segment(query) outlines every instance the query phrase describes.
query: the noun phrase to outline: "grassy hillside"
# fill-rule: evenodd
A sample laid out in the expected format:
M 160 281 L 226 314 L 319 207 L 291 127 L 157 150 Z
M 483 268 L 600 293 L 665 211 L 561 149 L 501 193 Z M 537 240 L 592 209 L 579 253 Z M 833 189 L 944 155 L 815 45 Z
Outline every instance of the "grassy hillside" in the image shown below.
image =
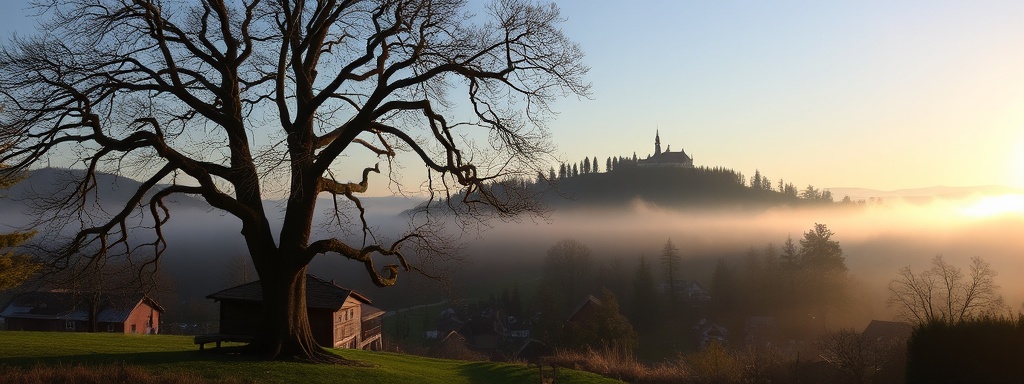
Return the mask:
M 180 372 L 185 372 L 213 380 L 232 379 L 244 382 L 273 383 L 337 383 L 341 382 L 378 383 L 534 383 L 539 382 L 537 369 L 514 364 L 444 360 L 389 353 L 348 350 L 336 350 L 339 355 L 369 364 L 369 367 L 334 366 L 299 363 L 259 361 L 232 353 L 233 348 L 198 350 L 191 337 L 162 335 L 145 336 L 110 334 L 20 332 L 0 332 L 0 371 L 5 371 L 5 366 L 28 368 L 40 365 L 52 366 L 97 365 L 105 366 L 121 364 L 138 367 L 157 375 Z M 589 373 L 560 369 L 557 383 L 615 383 L 619 382 Z

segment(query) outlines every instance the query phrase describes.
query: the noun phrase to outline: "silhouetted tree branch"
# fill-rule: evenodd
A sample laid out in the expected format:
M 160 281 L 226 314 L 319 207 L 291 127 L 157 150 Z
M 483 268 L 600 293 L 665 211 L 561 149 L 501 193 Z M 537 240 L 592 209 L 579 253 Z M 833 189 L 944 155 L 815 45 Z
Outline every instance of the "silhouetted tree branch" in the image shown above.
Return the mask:
M 425 241 L 437 238 L 431 229 L 419 224 L 393 242 L 375 236 L 357 196 L 370 189 L 370 173 L 381 171 L 347 155 L 365 151 L 392 166 L 401 152 L 411 153 L 430 175 L 426 191 L 443 199 L 463 193 L 459 204 L 493 206 L 484 212 L 510 216 L 538 209 L 536 205 L 513 201 L 520 195 L 491 187 L 504 179 L 537 174 L 550 150 L 543 122 L 552 115 L 551 103 L 559 97 L 589 94 L 582 51 L 557 28 L 562 19 L 557 6 L 525 0 L 499 0 L 489 5 L 482 15 L 469 15 L 462 0 L 214 0 L 184 4 L 144 0 L 40 1 L 40 8 L 51 16 L 38 36 L 14 39 L 0 50 L 0 98 L 10 106 L 0 118 L 4 139 L 16 143 L 0 156 L 0 160 L 11 165 L 3 174 L 26 170 L 49 156 L 74 157 L 85 170 L 68 193 L 56 194 L 40 203 L 53 234 L 72 228 L 74 234 L 49 262 L 51 267 L 69 267 L 78 258 L 95 261 L 110 257 L 149 258 L 143 265 L 155 265 L 167 247 L 161 229 L 172 217 L 164 199 L 178 194 L 198 197 L 214 208 L 238 218 L 252 260 L 263 285 L 267 330 L 253 346 L 269 357 L 326 359 L 312 340 L 305 315 L 304 286 L 306 265 L 318 254 L 335 253 L 362 263 L 375 284 L 392 285 L 400 272 L 414 270 L 401 246 L 411 242 L 421 250 L 439 250 Z M 334 210 L 356 209 L 361 220 L 319 238 L 310 233 L 318 197 L 325 192 L 334 197 Z M 133 176 L 144 181 L 129 199 L 107 212 L 100 201 L 95 178 L 100 171 Z M 262 202 L 272 190 L 282 190 L 287 197 L 281 229 L 276 234 Z M 144 252 L 130 233 L 143 216 L 156 238 L 142 241 Z M 358 182 L 343 181 L 335 175 L 363 170 Z M 467 119 L 453 112 L 460 104 L 471 108 Z M 362 241 L 345 239 L 345 232 L 362 232 Z M 388 260 L 381 271 L 375 267 L 379 260 Z

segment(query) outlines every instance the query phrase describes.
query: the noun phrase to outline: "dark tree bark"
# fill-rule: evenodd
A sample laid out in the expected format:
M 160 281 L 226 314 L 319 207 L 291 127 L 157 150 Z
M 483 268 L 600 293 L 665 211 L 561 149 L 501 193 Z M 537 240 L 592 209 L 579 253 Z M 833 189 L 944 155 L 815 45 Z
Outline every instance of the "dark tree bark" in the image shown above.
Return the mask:
M 49 15 L 40 35 L 11 41 L 0 52 L 0 102 L 8 106 L 0 117 L 0 143 L 11 143 L 0 159 L 11 167 L 1 172 L 24 171 L 50 156 L 73 156 L 86 170 L 67 196 L 53 196 L 41 205 L 49 212 L 40 223 L 55 228 L 81 227 L 46 266 L 67 269 L 127 256 L 143 270 L 155 270 L 166 247 L 161 228 L 172 218 L 168 197 L 189 194 L 238 219 L 252 262 L 263 285 L 266 329 L 252 347 L 270 358 L 322 360 L 328 356 L 313 342 L 305 312 L 304 283 L 306 266 L 317 255 L 335 254 L 361 263 L 376 286 L 394 285 L 400 271 L 417 271 L 407 256 L 411 250 L 435 250 L 436 226 L 430 220 L 418 220 L 407 233 L 391 237 L 374 231 L 357 196 L 368 191 L 370 175 L 391 170 L 403 152 L 423 166 L 430 179 L 423 191 L 451 206 L 469 206 L 454 213 L 513 215 L 538 209 L 508 191 L 509 179 L 531 177 L 545 168 L 550 153 L 543 121 L 550 116 L 550 102 L 562 96 L 588 94 L 581 50 L 556 27 L 561 20 L 557 7 L 527 0 L 497 0 L 480 15 L 468 15 L 462 0 L 208 0 L 191 4 L 143 0 L 39 1 L 41 14 Z M 133 175 L 143 182 L 127 201 L 97 210 L 97 172 Z M 334 196 L 331 222 L 338 231 L 317 238 L 311 235 L 319 195 Z M 274 191 L 287 198 L 281 228 L 276 234 L 262 201 Z M 142 214 L 155 235 L 142 241 L 128 232 Z M 459 105 L 473 112 L 469 119 L 456 118 Z M 402 181 L 390 176 L 390 186 Z

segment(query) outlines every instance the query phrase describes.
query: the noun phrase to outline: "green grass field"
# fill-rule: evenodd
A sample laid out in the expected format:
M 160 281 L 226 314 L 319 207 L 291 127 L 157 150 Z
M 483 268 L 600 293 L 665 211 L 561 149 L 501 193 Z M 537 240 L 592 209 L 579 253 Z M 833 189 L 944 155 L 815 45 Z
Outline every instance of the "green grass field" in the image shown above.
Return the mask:
M 366 363 L 371 366 L 361 367 L 285 362 L 270 362 L 258 360 L 237 354 L 237 348 L 229 347 L 199 351 L 191 337 L 162 335 L 142 336 L 138 335 L 73 333 L 17 332 L 0 332 L 0 371 L 7 367 L 31 368 L 38 366 L 101 366 L 122 364 L 137 367 L 157 375 L 184 372 L 212 380 L 234 379 L 244 382 L 273 383 L 411 383 L 538 383 L 538 369 L 515 364 L 445 360 L 390 353 L 353 350 L 334 350 L 341 356 Z M 585 372 L 559 369 L 556 383 L 616 383 L 620 382 Z

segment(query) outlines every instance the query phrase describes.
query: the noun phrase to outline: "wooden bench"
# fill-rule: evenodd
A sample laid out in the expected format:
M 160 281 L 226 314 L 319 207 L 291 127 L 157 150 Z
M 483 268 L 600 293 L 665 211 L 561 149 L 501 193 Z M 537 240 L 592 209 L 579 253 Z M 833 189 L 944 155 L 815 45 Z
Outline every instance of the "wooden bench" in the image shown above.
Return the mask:
M 254 340 L 254 336 L 244 335 L 209 334 L 199 335 L 194 337 L 194 343 L 199 345 L 200 350 L 204 350 L 205 343 L 216 343 L 217 348 L 221 347 L 221 342 L 236 342 L 249 343 Z

